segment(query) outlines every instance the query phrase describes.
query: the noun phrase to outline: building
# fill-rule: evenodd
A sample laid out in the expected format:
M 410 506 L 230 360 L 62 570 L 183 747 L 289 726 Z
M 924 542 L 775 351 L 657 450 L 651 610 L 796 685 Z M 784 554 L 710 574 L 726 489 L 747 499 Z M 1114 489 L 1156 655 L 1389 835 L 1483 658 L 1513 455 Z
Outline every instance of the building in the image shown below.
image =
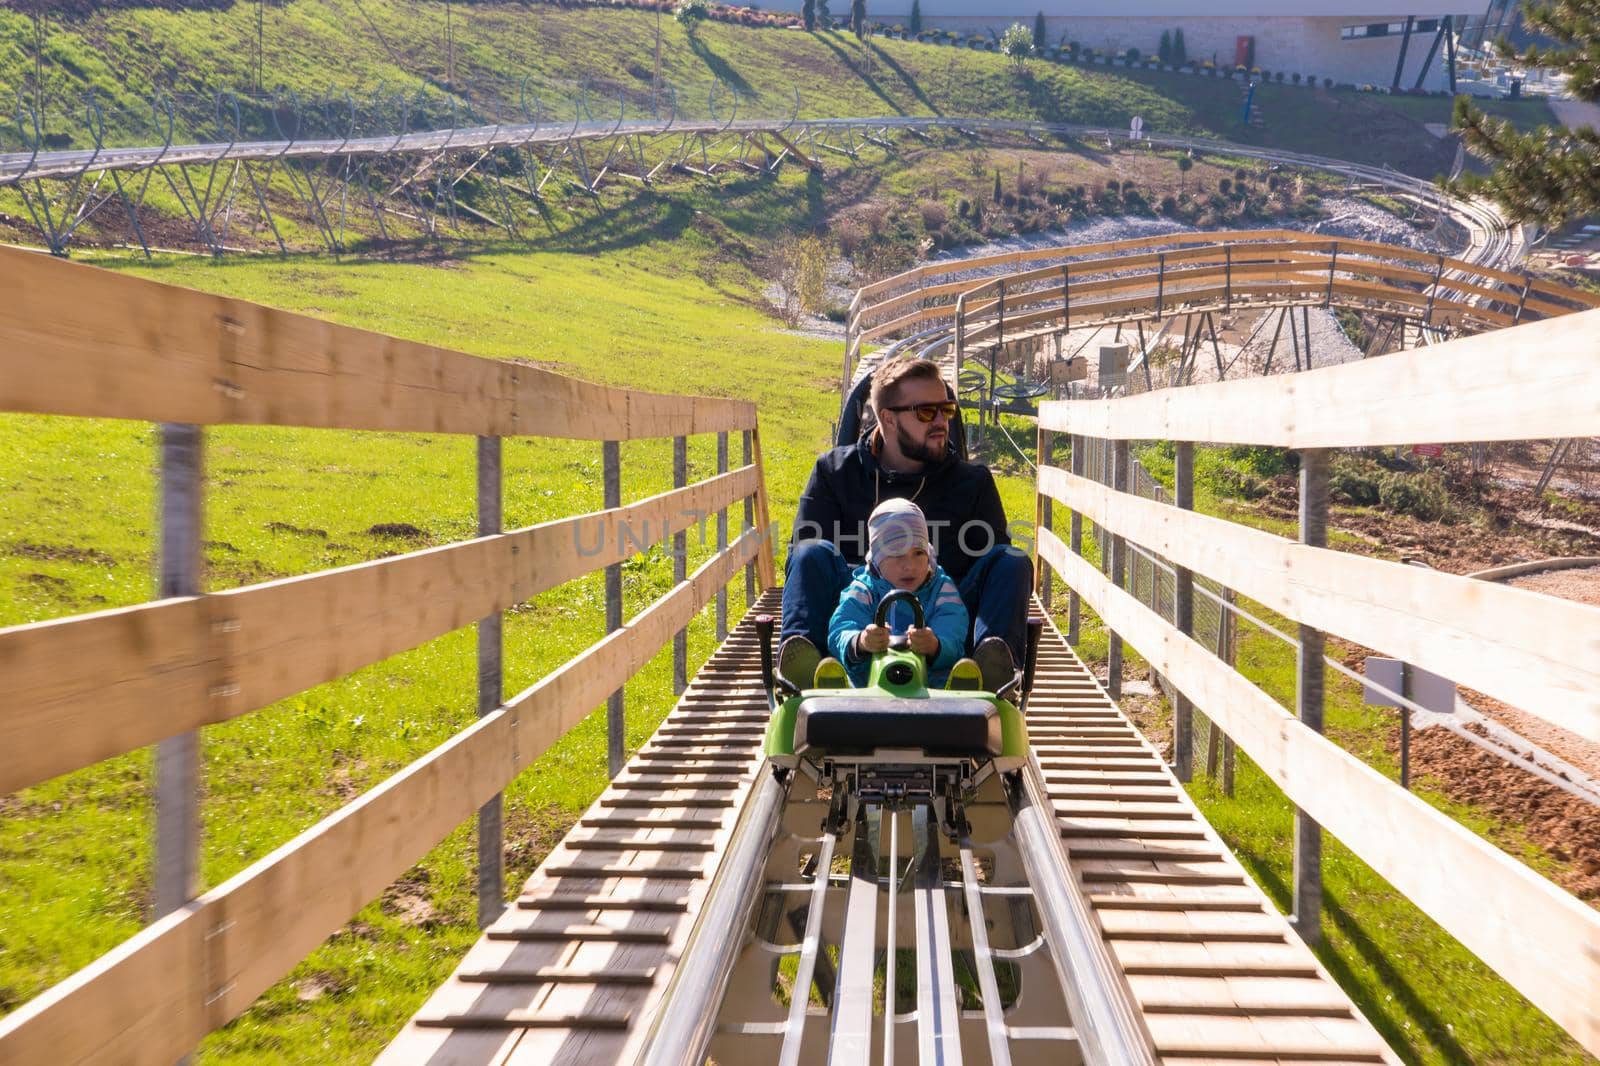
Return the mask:
M 1240 64 L 1348 83 L 1431 89 L 1447 88 L 1456 35 L 1468 22 L 1460 0 L 1398 0 L 1395 9 L 1378 8 L 1374 0 L 1220 0 L 1204 5 L 1178 0 L 1014 0 L 1000 5 L 973 0 L 921 0 L 923 27 L 951 30 L 966 36 L 1001 32 L 1015 22 L 1032 27 L 1037 14 L 1043 13 L 1050 47 L 1076 43 L 1112 55 L 1136 47 L 1142 55 L 1156 55 L 1162 32 L 1182 29 L 1188 58 L 1228 67 Z M 909 22 L 910 0 L 867 0 L 870 20 L 892 25 Z M 798 13 L 802 0 L 773 0 L 762 6 Z M 847 5 L 836 2 L 835 18 L 847 12 Z

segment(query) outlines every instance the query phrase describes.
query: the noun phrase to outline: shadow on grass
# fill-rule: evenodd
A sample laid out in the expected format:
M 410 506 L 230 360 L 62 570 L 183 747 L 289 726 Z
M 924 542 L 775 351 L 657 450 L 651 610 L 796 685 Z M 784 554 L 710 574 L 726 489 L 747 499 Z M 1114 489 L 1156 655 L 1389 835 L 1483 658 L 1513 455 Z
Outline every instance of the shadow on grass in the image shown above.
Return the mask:
M 729 85 L 739 93 L 754 99 L 760 96 L 749 82 L 724 59 L 695 34 L 690 34 L 688 40 L 689 46 L 694 55 L 703 62 L 709 71 L 716 77 Z
M 909 92 L 925 107 L 933 114 L 942 116 L 944 112 L 935 104 L 911 74 L 904 69 L 893 57 L 869 41 L 867 46 L 888 70 L 892 70 Z
M 905 109 L 885 91 L 875 78 L 868 74 L 855 70 L 854 57 L 832 40 L 833 33 L 815 33 L 815 37 L 833 52 L 843 66 L 857 77 L 860 81 L 886 104 L 897 115 L 905 115 Z
M 1426 997 L 1420 994 L 1389 962 L 1380 948 L 1336 899 L 1324 894 L 1324 915 L 1340 932 L 1377 977 L 1377 986 L 1366 984 L 1325 942 L 1315 953 L 1383 1037 L 1407 1063 L 1422 1061 L 1415 1044 L 1419 1035 L 1448 1061 L 1454 1063 L 1472 1063 L 1473 1057 L 1453 1036 L 1447 1023 L 1433 1012 Z M 1418 1023 L 1407 1028 L 1384 1010 L 1380 995 L 1390 995 L 1407 1017 Z

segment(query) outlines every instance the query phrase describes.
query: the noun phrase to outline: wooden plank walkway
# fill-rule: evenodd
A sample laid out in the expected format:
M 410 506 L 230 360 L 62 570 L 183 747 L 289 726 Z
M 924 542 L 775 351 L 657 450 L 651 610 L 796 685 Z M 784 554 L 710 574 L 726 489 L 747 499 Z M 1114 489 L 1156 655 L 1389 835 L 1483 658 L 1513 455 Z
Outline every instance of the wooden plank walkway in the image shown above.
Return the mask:
M 1148 1025 L 1159 1061 L 1186 1066 L 1224 1062 L 1335 1063 L 1395 1063 L 1393 1053 L 1274 907 L 1206 821 L 1156 751 L 1104 691 L 1052 623 L 1047 623 L 1027 718 L 1029 730 L 1072 863 Z
M 377 1060 L 382 1064 L 505 1066 L 613 1064 L 633 1060 L 712 878 L 758 760 L 766 715 L 752 611 L 700 671 L 663 725 L 528 881 L 521 895 Z M 1163 763 L 1051 625 L 1042 642 L 1028 726 L 1072 860 L 1151 1031 L 1160 1061 L 1188 1066 L 1224 1062 L 1371 1063 L 1396 1061 L 1379 1037 L 1223 845 Z M 778 614 L 778 593 L 770 589 L 755 610 Z

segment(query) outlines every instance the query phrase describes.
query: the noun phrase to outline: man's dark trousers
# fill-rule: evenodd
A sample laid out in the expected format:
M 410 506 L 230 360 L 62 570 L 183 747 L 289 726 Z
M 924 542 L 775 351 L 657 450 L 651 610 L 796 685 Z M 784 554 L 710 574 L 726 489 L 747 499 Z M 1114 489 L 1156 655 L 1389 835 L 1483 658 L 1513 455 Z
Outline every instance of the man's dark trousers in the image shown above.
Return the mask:
M 979 558 L 957 584 L 971 621 L 968 650 L 988 635 L 1005 638 L 1017 663 L 1022 663 L 1027 619 L 1033 579 L 1033 566 L 1027 555 L 1015 547 L 1000 545 Z M 782 605 L 782 636 L 804 635 L 826 655 L 829 620 L 852 576 L 852 568 L 832 542 L 816 540 L 794 544 L 787 560 Z

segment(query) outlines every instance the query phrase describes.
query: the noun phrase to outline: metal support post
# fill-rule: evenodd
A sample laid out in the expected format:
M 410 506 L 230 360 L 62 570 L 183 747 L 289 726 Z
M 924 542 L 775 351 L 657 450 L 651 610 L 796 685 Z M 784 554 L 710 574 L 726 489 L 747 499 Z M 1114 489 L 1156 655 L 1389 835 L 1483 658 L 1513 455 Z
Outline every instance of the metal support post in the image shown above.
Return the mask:
M 687 688 L 687 628 L 677 630 L 673 637 L 673 690 L 675 695 L 681 695 Z M 687 438 L 681 435 L 673 437 L 673 488 L 684 488 L 687 484 Z M 684 530 L 674 534 L 672 549 L 674 586 L 687 580 L 687 535 Z
M 1108 695 L 1114 700 L 1119 700 L 1121 693 L 1123 649 L 1122 637 L 1110 630 L 1108 653 Z M 1112 488 L 1119 492 L 1127 492 L 1129 477 L 1129 446 L 1127 440 L 1116 440 L 1111 448 L 1112 460 Z M 1124 587 L 1126 574 L 1126 557 L 1127 551 L 1125 537 L 1113 533 L 1110 539 L 1110 574 L 1113 585 L 1118 588 Z
M 1075 647 L 1079 644 L 1081 625 L 1081 600 L 1077 590 L 1069 586 L 1068 597 L 1068 642 Z M 1071 472 L 1082 477 L 1085 469 L 1085 450 L 1087 438 L 1080 435 L 1069 435 L 1070 456 L 1069 460 Z M 1069 520 L 1069 548 L 1074 555 L 1081 557 L 1083 545 L 1083 521 L 1081 512 L 1073 508 Z
M 1397 62 L 1391 86 L 1394 90 L 1400 88 L 1404 65 L 1409 45 L 1409 41 L 1415 24 L 1415 15 L 1407 15 Z
M 719 645 L 727 638 L 728 599 L 726 581 L 718 587 L 715 602 L 715 637 Z M 729 457 L 729 444 L 727 431 L 722 431 L 717 434 L 717 474 L 724 474 L 728 471 Z M 723 507 L 717 514 L 716 548 L 719 555 L 728 547 L 728 517 L 727 508 Z
M 1191 780 L 1193 768 L 1193 705 L 1181 691 L 1176 694 L 1174 706 L 1174 773 L 1181 782 Z M 1175 505 L 1182 510 L 1193 510 L 1193 487 L 1194 443 L 1178 442 L 1175 446 Z M 1187 568 L 1175 565 L 1175 624 L 1182 634 L 1193 636 L 1193 572 Z
M 1400 782 L 1403 788 L 1409 790 L 1410 774 L 1410 708 L 1402 704 L 1398 709 L 1400 720 Z M 1404 699 L 1411 700 L 1413 695 L 1412 674 L 1412 666 L 1407 662 L 1401 661 L 1401 694 Z
M 1229 587 L 1222 590 L 1224 604 L 1219 618 L 1220 638 L 1223 648 L 1220 656 L 1229 667 L 1234 667 L 1237 656 L 1238 619 L 1233 607 L 1236 601 L 1236 593 Z M 1231 798 L 1234 793 L 1235 747 L 1233 739 L 1225 735 L 1223 739 L 1222 770 L 1223 793 Z
M 1322 883 L 1321 870 L 1321 828 L 1310 816 L 1297 808 L 1295 815 L 1293 910 L 1291 922 L 1304 942 L 1314 946 L 1320 939 Z M 1327 532 L 1329 456 L 1325 449 L 1305 449 L 1301 454 L 1299 517 L 1300 542 L 1311 547 L 1326 548 Z M 1303 724 L 1320 734 L 1324 729 L 1325 637 L 1320 630 L 1300 624 L 1297 663 L 1297 714 Z
M 624 692 L 620 687 L 607 698 L 607 739 L 608 775 L 614 779 L 624 766 L 626 750 Z M 608 509 L 621 507 L 620 443 L 616 441 L 604 441 L 602 445 L 603 473 L 603 506 Z M 620 563 L 605 567 L 604 574 L 606 631 L 610 634 L 622 626 L 622 573 Z
M 1051 608 L 1052 592 L 1052 571 L 1041 555 L 1036 561 L 1036 585 L 1042 605 L 1047 612 Z M 1037 499 L 1036 522 L 1036 540 L 1039 530 L 1053 529 L 1053 499 L 1046 494 L 1038 493 L 1036 488 Z M 1054 432 L 1041 428 L 1038 432 L 1037 462 L 1040 469 L 1052 463 Z
M 498 794 L 479 808 L 477 820 L 477 861 L 478 925 L 485 929 L 502 915 L 504 908 L 503 864 L 503 796 Z M 497 611 L 480 620 L 477 627 L 477 714 L 481 718 L 497 710 L 503 698 L 503 613 Z M 502 488 L 502 441 L 500 437 L 480 436 L 477 440 L 478 536 L 497 535 L 503 531 Z
M 199 893 L 200 795 L 199 732 L 193 731 L 158 742 L 155 779 L 156 851 L 154 917 L 159 918 L 182 907 Z M 203 447 L 201 427 L 189 424 L 162 424 L 160 432 L 160 512 L 158 598 L 193 596 L 201 593 L 203 509 Z
M 745 567 L 745 597 L 747 610 L 754 606 L 757 586 L 756 562 L 754 558 Z M 753 430 L 744 430 L 742 434 L 742 461 L 745 466 L 749 466 L 753 461 Z M 743 503 L 743 521 L 742 530 L 750 530 L 754 524 L 753 513 L 753 499 L 747 496 Z M 768 531 L 762 531 L 761 537 L 767 535 Z

